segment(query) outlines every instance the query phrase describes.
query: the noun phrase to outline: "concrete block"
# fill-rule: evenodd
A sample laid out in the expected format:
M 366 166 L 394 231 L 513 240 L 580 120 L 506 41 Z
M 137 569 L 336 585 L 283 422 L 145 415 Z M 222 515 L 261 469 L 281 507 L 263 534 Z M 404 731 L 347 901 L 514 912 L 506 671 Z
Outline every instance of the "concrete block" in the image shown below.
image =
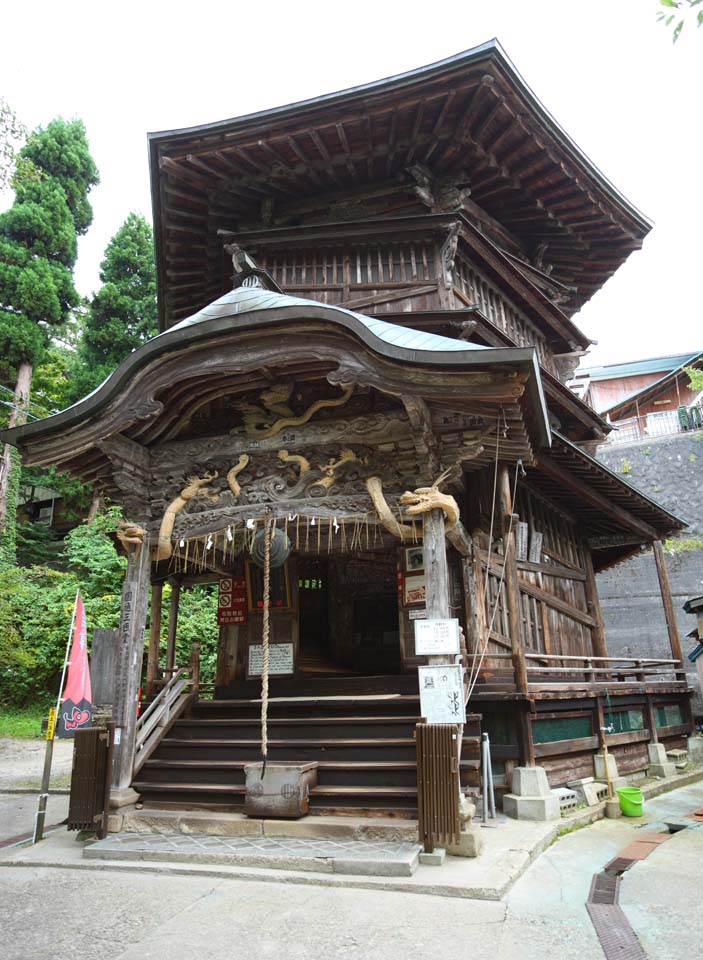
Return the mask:
M 444 863 L 446 856 L 446 850 L 442 848 L 437 848 L 431 853 L 421 851 L 419 855 L 419 862 L 421 865 L 436 866 L 440 866 Z
M 608 818 L 614 819 L 622 817 L 622 812 L 620 807 L 619 798 L 614 798 L 612 799 L 607 799 L 605 803 L 605 816 Z
M 611 782 L 619 777 L 619 774 L 615 757 L 609 753 L 607 755 L 607 768 L 608 772 L 606 775 L 606 765 L 603 753 L 594 755 L 595 777 L 596 780 L 607 781 L 608 775 Z
M 666 762 L 662 764 L 650 764 L 647 771 L 649 777 L 664 778 L 672 777 L 676 775 L 676 768 L 674 764 L 669 762 Z
M 552 794 L 559 800 L 560 810 L 562 816 L 576 811 L 579 802 L 577 792 L 564 788 L 557 788 L 552 790 Z
M 482 848 L 483 840 L 483 835 L 480 826 L 469 826 L 462 829 L 460 833 L 460 839 L 458 844 L 448 844 L 446 848 L 446 853 L 451 856 L 471 858 L 479 856 Z
M 585 784 L 594 782 L 594 777 L 584 777 L 586 778 L 581 778 L 570 781 L 567 784 L 568 787 L 577 792 L 580 787 Z
M 591 782 L 593 783 L 583 785 L 583 792 L 586 804 L 590 806 L 594 806 L 602 802 L 607 799 L 608 791 L 607 784 L 596 781 Z
M 123 830 L 124 816 L 125 815 L 117 813 L 108 813 L 107 829 L 108 833 L 119 833 Z
M 666 750 L 664 744 L 660 743 L 647 743 L 647 750 L 649 764 L 665 764 L 667 760 Z
M 140 800 L 140 796 L 135 790 L 130 787 L 115 789 L 111 790 L 109 806 L 110 810 L 118 810 L 127 806 L 132 806 Z
M 513 769 L 512 774 L 511 786 L 512 794 L 524 797 L 540 797 L 547 798 L 551 797 L 551 791 L 548 782 L 546 772 L 542 767 L 517 767 Z
M 695 736 L 689 736 L 687 742 L 688 752 L 691 760 L 695 762 L 703 762 L 703 737 Z
M 570 781 L 570 785 L 577 796 L 580 803 L 590 806 L 595 805 L 601 801 L 607 793 L 607 786 L 594 780 L 594 778 L 590 777 L 574 781 Z
M 506 815 L 515 819 L 537 821 L 547 821 L 560 819 L 561 814 L 558 797 L 552 795 L 527 797 L 513 794 L 506 794 L 503 798 L 503 810 Z

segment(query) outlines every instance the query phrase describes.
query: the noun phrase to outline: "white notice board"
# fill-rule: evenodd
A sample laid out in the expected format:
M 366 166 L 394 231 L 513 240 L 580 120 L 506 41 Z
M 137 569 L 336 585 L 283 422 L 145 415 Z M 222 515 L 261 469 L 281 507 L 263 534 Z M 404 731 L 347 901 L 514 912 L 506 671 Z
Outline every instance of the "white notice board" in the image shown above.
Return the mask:
M 269 675 L 281 675 L 292 674 L 294 670 L 294 645 L 290 643 L 269 644 L 269 660 L 268 669 Z M 255 644 L 248 647 L 248 676 L 261 676 L 262 670 L 262 644 Z
M 428 723 L 465 723 L 466 717 L 463 688 L 463 672 L 461 665 L 433 665 L 418 667 L 420 690 L 421 714 Z
M 448 654 L 456 654 L 460 653 L 459 638 L 459 621 L 455 619 L 437 619 L 431 620 L 416 620 L 414 624 L 415 638 L 415 652 L 417 656 Z

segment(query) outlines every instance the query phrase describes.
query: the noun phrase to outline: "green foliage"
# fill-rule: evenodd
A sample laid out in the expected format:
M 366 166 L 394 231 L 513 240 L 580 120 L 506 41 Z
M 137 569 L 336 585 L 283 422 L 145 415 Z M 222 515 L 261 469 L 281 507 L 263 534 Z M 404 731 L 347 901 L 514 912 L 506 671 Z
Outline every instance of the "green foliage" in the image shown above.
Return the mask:
M 629 475 L 632 471 L 632 465 L 628 458 L 623 458 L 618 469 L 618 472 L 624 475 Z
M 31 161 L 26 157 L 17 156 L 17 151 L 20 144 L 26 138 L 26 128 L 16 115 L 4 98 L 0 97 L 0 192 L 11 186 L 15 187 L 24 182 L 36 180 L 39 174 Z
M 32 382 L 32 398 L 29 409 L 32 414 L 43 417 L 64 409 L 71 404 L 72 390 L 71 376 L 76 357 L 75 350 L 53 341 L 45 353 L 41 362 L 34 368 Z
M 665 549 L 670 552 L 676 554 L 699 550 L 703 550 L 703 539 L 692 537 L 684 537 L 677 539 L 669 539 L 665 541 Z
M 58 119 L 32 133 L 19 155 L 36 169 L 37 176 L 23 179 L 16 186 L 15 200 L 11 208 L 0 214 L 0 354 L 9 368 L 16 368 L 21 361 L 37 364 L 50 342 L 51 330 L 63 325 L 80 301 L 71 277 L 77 251 L 77 235 L 84 233 L 92 219 L 92 210 L 87 198 L 90 188 L 98 182 L 97 170 L 90 155 L 83 122 Z M 11 379 L 11 373 L 5 368 L 2 378 Z
M 699 369 L 691 367 L 683 368 L 688 378 L 691 389 L 695 391 L 699 391 L 703 390 L 703 369 Z
M 216 666 L 219 629 L 217 622 L 217 585 L 200 585 L 181 591 L 179 605 L 178 629 L 176 648 L 176 662 L 180 665 L 189 665 L 191 647 L 194 642 L 200 644 L 201 681 L 208 682 L 214 680 Z M 167 584 L 164 589 L 163 598 L 164 609 L 167 609 L 170 588 Z M 166 623 L 163 627 L 163 638 L 165 639 Z
M 65 550 L 68 572 L 41 566 L 18 567 L 10 564 L 0 567 L 0 705 L 23 706 L 56 697 L 76 590 L 80 589 L 85 606 L 89 637 L 96 628 L 117 629 L 119 622 L 121 588 L 127 561 L 123 552 L 116 551 L 111 535 L 120 520 L 120 509 L 111 507 L 90 522 L 79 525 L 67 537 Z M 202 681 L 212 681 L 215 673 L 218 638 L 216 589 L 215 585 L 194 587 L 181 592 L 177 644 L 177 663 L 188 666 L 192 642 L 200 643 Z M 171 588 L 166 584 L 163 595 L 164 609 L 168 609 Z M 164 616 L 162 642 L 165 650 L 167 620 Z
M 659 0 L 660 6 L 664 9 L 657 12 L 657 20 L 665 26 L 670 27 L 674 24 L 672 39 L 674 43 L 678 40 L 685 23 L 692 21 L 699 27 L 703 24 L 703 10 L 701 6 L 703 0 Z
M 0 707 L 0 738 L 9 737 L 26 739 L 41 738 L 41 725 L 47 714 L 47 706 L 40 704 L 34 704 L 26 708 L 8 707 Z M 57 784 L 52 780 L 54 788 Z
M 0 530 L 0 572 L 4 567 L 15 564 L 17 549 L 17 532 L 16 509 L 17 498 L 20 481 L 20 458 L 18 452 L 12 448 L 11 453 L 11 465 L 7 481 L 7 500 L 9 507 L 5 520 Z
M 26 146 L 21 150 L 21 156 L 28 159 L 47 176 L 58 182 L 63 187 L 76 232 L 80 235 L 84 234 L 92 222 L 93 212 L 87 198 L 91 188 L 99 183 L 98 171 L 89 151 L 84 123 L 77 119 L 69 121 L 58 118 L 49 123 L 45 129 L 40 127 L 29 136 Z
M 68 573 L 41 567 L 20 568 L 12 566 L 0 567 L 0 702 L 23 705 L 56 693 L 62 665 L 76 590 L 80 588 L 90 632 L 97 628 L 117 628 L 119 621 L 120 595 L 126 559 L 117 553 L 108 534 L 116 525 L 119 512 L 112 509 L 91 523 L 78 526 L 67 538 L 66 553 L 70 566 Z
M 58 535 L 53 529 L 45 523 L 34 521 L 18 523 L 16 527 L 16 540 L 17 562 L 20 566 L 46 565 L 56 558 L 57 553 Z
M 72 399 L 77 400 L 99 385 L 128 355 L 158 332 L 156 297 L 156 279 L 152 229 L 142 216 L 132 212 L 107 246 L 100 274 L 103 285 L 93 299 L 85 319 L 82 339 L 79 345 L 72 373 Z

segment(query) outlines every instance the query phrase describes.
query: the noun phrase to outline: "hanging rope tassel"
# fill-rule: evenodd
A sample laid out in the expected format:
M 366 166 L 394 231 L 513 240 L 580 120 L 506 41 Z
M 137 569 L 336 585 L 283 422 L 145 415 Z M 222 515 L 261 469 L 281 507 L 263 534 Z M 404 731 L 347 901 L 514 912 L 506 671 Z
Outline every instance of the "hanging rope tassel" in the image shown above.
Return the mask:
M 267 735 L 267 723 L 269 680 L 269 640 L 270 618 L 270 558 L 271 536 L 271 515 L 267 514 L 264 520 L 264 559 L 263 584 L 262 648 L 261 701 L 261 743 L 262 767 L 261 779 L 263 780 L 265 774 L 268 748 Z

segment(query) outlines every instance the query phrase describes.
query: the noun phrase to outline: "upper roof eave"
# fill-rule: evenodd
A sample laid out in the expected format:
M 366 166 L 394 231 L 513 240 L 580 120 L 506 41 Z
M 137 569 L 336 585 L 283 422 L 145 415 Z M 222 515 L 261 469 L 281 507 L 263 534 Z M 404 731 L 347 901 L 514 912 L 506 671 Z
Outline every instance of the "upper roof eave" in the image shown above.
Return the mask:
M 566 132 L 537 97 L 522 76 L 497 39 L 493 39 L 454 55 L 409 71 L 313 98 L 255 112 L 238 117 L 187 127 L 147 133 L 150 150 L 165 142 L 200 135 L 243 130 L 264 121 L 278 120 L 314 109 L 335 106 L 381 92 L 389 92 L 435 79 L 443 74 L 484 59 L 495 64 L 512 82 L 550 133 L 583 169 L 640 227 L 644 236 L 652 227 L 652 221 L 621 193 Z

